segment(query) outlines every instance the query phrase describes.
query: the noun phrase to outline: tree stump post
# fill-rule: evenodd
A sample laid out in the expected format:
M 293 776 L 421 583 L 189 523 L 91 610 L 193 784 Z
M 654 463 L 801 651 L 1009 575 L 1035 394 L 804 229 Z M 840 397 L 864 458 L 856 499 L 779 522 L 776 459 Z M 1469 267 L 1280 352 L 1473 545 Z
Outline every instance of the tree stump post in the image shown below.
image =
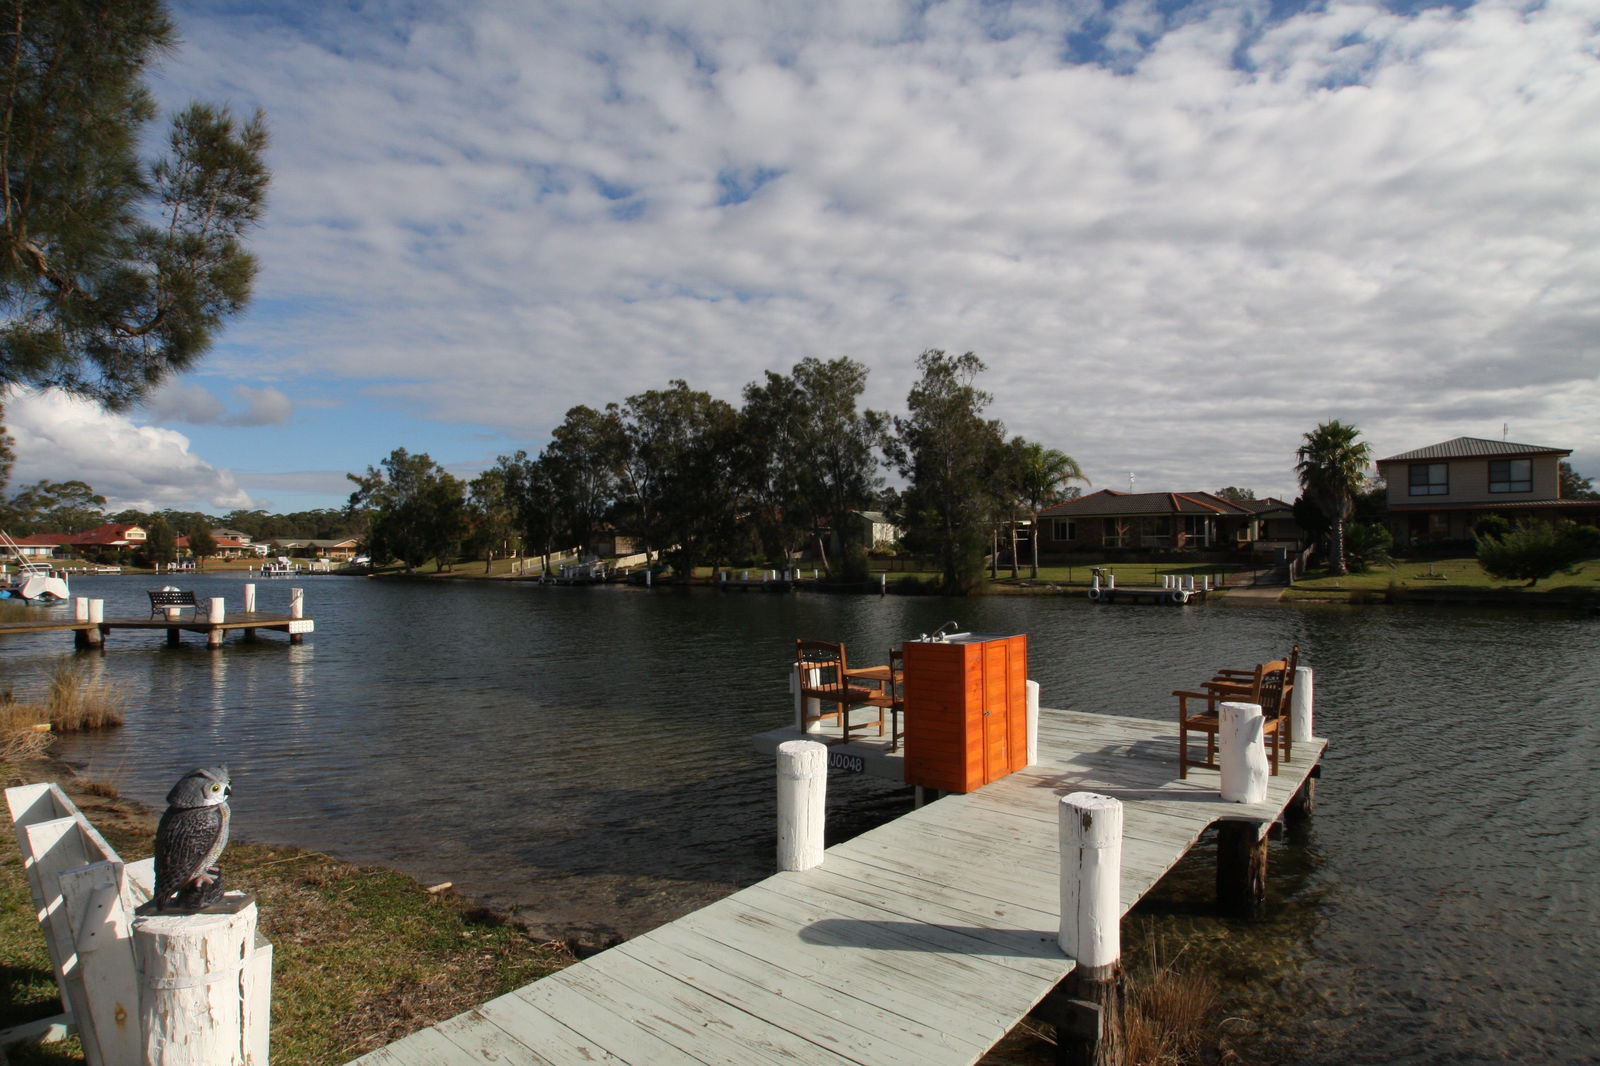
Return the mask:
M 816 741 L 792 740 L 779 743 L 777 756 L 778 818 L 777 850 L 778 868 L 782 871 L 799 871 L 822 865 L 824 855 L 825 812 L 827 773 L 827 747 Z
M 1219 708 L 1219 725 L 1218 734 L 1221 799 L 1228 802 L 1259 803 L 1266 799 L 1269 770 L 1264 739 L 1264 719 L 1262 709 L 1258 704 L 1223 702 Z
M 265 1066 L 254 1051 L 259 1045 L 257 1027 L 268 1025 L 268 1018 L 255 1016 L 260 999 L 253 986 L 257 912 L 253 896 L 229 892 L 222 905 L 229 913 L 146 915 L 134 919 L 133 934 L 141 981 L 140 1011 L 145 1066 Z
M 1060 848 L 1060 926 L 1058 944 L 1078 964 L 1052 995 L 1057 1001 L 1057 1063 L 1075 1066 L 1120 1066 L 1124 1059 L 1125 978 L 1120 963 L 1120 875 L 1123 817 L 1122 803 L 1115 798 L 1080 791 L 1063 797 L 1058 808 L 1058 832 Z

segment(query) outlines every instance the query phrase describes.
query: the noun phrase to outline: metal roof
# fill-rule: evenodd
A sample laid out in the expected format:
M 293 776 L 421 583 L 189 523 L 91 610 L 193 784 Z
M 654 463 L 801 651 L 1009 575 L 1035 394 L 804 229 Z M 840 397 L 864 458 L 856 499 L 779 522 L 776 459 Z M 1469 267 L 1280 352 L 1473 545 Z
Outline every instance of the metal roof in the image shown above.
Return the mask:
M 1055 517 L 1202 514 L 1234 516 L 1247 516 L 1253 513 L 1251 509 L 1207 492 L 1172 493 L 1130 493 L 1106 489 L 1043 509 L 1039 513 L 1040 517 Z
M 1513 456 L 1546 455 L 1570 455 L 1572 450 L 1462 436 L 1415 450 L 1376 460 L 1380 462 L 1467 458 L 1495 458 Z

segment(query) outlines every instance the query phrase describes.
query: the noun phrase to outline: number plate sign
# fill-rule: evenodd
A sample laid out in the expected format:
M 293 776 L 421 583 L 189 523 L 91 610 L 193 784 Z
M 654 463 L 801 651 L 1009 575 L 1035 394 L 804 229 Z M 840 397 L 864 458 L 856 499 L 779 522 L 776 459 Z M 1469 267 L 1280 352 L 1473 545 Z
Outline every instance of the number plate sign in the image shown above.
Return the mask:
M 842 752 L 829 752 L 828 763 L 830 770 L 842 770 L 853 773 L 861 773 L 864 769 L 864 761 L 863 757 Z

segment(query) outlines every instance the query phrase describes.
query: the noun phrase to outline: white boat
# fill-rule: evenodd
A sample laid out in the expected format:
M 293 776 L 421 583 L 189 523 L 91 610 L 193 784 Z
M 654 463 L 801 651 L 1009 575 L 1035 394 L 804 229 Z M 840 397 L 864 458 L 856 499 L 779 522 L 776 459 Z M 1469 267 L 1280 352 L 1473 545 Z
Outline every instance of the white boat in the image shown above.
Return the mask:
M 0 530 L 0 544 L 16 561 L 15 572 L 6 574 L 5 581 L 0 584 L 0 598 L 20 599 L 33 603 L 49 603 L 67 600 L 71 595 L 66 571 L 52 568 L 49 564 L 26 558 L 13 540 Z

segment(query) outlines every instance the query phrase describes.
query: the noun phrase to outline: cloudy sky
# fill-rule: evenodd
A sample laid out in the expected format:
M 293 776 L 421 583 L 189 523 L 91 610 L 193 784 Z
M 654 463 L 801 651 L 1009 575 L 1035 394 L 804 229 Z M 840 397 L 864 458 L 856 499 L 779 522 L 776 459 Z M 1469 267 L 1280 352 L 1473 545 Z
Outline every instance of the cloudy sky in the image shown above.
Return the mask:
M 1236 485 L 1292 497 L 1294 450 L 1304 432 L 1330 417 L 1357 423 L 1379 457 L 1462 435 L 1572 448 L 1579 472 L 1600 474 L 1600 0 L 1459 5 L 1139 0 L 1124 3 L 934 0 L 555 0 L 427 2 L 175 0 L 184 47 L 164 62 L 156 89 L 170 109 L 196 97 L 268 114 L 274 178 L 268 217 L 252 243 L 263 265 L 255 302 L 202 365 L 123 418 L 51 395 L 16 397 L 5 412 L 20 453 L 12 484 L 79 476 L 118 504 L 283 511 L 343 504 L 346 478 L 403 445 L 468 476 L 518 447 L 537 452 L 570 406 L 604 404 L 679 378 L 737 404 L 743 385 L 807 357 L 851 356 L 870 367 L 868 405 L 901 411 L 921 350 L 977 351 L 1007 430 L 1073 454 L 1098 487 L 1187 490 Z

